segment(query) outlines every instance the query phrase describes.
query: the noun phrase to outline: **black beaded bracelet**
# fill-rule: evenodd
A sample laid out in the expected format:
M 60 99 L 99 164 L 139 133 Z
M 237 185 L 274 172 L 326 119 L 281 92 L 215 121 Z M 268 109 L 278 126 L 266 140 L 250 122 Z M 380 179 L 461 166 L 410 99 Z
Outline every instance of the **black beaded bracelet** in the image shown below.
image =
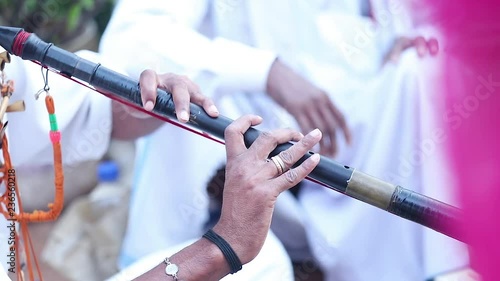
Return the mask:
M 237 272 L 242 269 L 242 265 L 240 260 L 230 245 L 220 236 L 211 229 L 210 229 L 202 236 L 217 245 L 218 247 L 222 252 L 230 267 L 231 273 L 232 274 L 236 273 Z

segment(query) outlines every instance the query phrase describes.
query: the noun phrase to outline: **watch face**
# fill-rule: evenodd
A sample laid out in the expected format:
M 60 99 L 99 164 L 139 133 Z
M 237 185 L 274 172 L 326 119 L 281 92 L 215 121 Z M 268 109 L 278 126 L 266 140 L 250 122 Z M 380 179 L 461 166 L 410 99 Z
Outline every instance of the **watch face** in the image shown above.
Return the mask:
M 171 275 L 172 276 L 177 274 L 178 270 L 178 266 L 174 264 L 170 264 L 166 266 L 165 271 L 167 275 Z

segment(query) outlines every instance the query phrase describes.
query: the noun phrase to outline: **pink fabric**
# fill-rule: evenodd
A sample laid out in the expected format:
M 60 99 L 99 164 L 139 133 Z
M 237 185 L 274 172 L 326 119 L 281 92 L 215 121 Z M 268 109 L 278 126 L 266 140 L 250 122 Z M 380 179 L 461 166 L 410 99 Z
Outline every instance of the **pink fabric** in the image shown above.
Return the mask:
M 439 108 L 442 122 L 448 128 L 449 152 L 449 159 L 452 163 L 460 195 L 466 215 L 463 230 L 471 245 L 471 258 L 473 267 L 488 281 L 500 280 L 500 150 L 499 136 L 500 126 L 500 20 L 498 1 L 488 0 L 445 0 L 441 1 L 428 1 L 426 8 L 433 9 L 434 24 L 442 28 L 445 38 L 444 54 L 446 58 L 443 68 L 445 78 L 439 89 L 443 95 L 435 97 L 445 101 L 443 107 Z

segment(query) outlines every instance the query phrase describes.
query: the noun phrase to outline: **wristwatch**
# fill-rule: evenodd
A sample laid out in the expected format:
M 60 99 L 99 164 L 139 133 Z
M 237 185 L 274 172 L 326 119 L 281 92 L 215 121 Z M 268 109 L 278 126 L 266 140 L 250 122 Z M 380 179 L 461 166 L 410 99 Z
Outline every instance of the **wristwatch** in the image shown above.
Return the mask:
M 170 262 L 169 258 L 167 256 L 164 261 L 166 264 L 165 272 L 167 276 L 171 276 L 176 281 L 178 281 L 178 276 L 177 276 L 179 269 L 177 265 Z

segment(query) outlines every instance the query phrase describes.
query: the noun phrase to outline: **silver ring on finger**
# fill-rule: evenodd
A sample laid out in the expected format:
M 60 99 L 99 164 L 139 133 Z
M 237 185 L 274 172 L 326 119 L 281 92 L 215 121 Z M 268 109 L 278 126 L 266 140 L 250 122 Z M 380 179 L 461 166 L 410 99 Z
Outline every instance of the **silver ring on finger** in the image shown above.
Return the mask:
M 278 175 L 280 175 L 284 173 L 286 168 L 285 164 L 281 157 L 278 155 L 277 155 L 270 158 L 271 160 L 275 165 L 278 171 Z

